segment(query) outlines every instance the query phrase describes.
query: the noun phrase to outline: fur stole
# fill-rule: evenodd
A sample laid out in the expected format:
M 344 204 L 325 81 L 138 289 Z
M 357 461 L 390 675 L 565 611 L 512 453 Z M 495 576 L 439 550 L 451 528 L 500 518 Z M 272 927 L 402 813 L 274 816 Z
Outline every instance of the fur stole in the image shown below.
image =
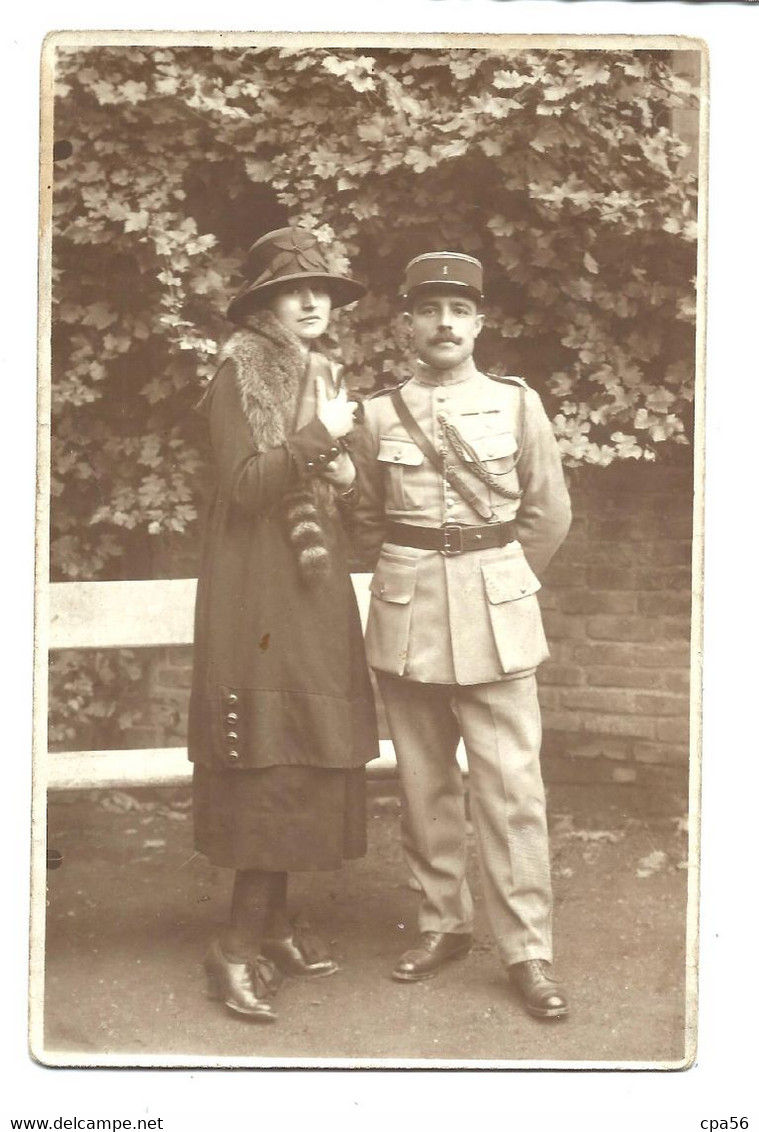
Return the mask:
M 308 364 L 308 356 L 297 337 L 286 329 L 271 311 L 264 309 L 248 316 L 245 327 L 236 330 L 225 343 L 220 353 L 220 360 L 233 360 L 243 412 L 249 425 L 258 452 L 265 452 L 287 443 L 292 434 L 302 387 Z M 316 583 L 329 572 L 331 562 L 319 513 L 335 514 L 334 490 L 324 479 L 298 482 L 287 490 L 283 498 L 283 516 L 290 543 L 296 556 L 301 578 L 307 584 Z

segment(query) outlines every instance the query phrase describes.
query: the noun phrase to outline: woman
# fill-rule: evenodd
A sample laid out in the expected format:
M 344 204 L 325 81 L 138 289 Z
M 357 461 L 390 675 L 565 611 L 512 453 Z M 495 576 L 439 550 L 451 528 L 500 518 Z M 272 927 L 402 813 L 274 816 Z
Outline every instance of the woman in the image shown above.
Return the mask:
M 216 865 L 235 869 L 230 919 L 204 958 L 209 993 L 235 1012 L 260 1022 L 276 1019 L 271 997 L 284 974 L 313 978 L 339 970 L 324 946 L 293 927 L 287 908 L 287 882 L 290 871 L 338 868 L 344 859 L 362 856 L 366 848 L 364 764 L 378 755 L 373 694 L 364 656 L 362 633 L 347 563 L 339 512 L 350 506 L 355 471 L 343 441 L 353 427 L 354 405 L 339 386 L 339 367 L 316 349 L 327 327 L 331 309 L 354 301 L 365 292 L 361 284 L 328 271 L 313 234 L 297 227 L 268 232 L 248 253 L 245 285 L 229 304 L 228 317 L 237 327 L 222 351 L 222 363 L 200 405 L 209 425 L 217 474 L 199 575 L 188 747 L 194 764 L 193 791 L 196 848 Z

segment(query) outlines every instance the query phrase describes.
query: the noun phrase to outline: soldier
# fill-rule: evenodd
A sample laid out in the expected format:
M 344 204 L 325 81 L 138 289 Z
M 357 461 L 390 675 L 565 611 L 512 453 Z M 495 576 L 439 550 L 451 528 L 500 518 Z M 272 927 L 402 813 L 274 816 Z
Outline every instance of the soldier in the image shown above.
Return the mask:
M 377 676 L 398 761 L 403 800 L 402 845 L 420 892 L 419 945 L 403 954 L 392 972 L 395 979 L 409 982 L 432 978 L 443 964 L 470 951 L 473 905 L 465 874 L 466 835 L 464 790 L 455 752 L 462 737 L 467 755 L 470 804 L 487 911 L 501 958 L 528 1012 L 540 1018 L 562 1017 L 569 1010 L 564 992 L 552 974 L 551 887 L 545 800 L 539 760 L 541 729 L 535 671 L 548 654 L 537 597 L 538 579 L 569 530 L 571 511 L 555 437 L 538 395 L 518 377 L 492 377 L 478 371 L 471 354 L 483 324 L 483 272 L 479 260 L 451 251 L 418 256 L 407 265 L 402 293 L 416 361 L 414 375 L 404 386 L 369 398 L 353 449 L 358 471 L 356 518 L 361 547 L 375 564 L 366 637 L 367 657 Z

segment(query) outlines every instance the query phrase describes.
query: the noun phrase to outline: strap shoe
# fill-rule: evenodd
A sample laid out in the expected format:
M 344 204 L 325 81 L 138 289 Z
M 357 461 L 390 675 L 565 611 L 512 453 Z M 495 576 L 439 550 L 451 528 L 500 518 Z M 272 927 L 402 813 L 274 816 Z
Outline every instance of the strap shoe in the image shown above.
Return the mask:
M 266 958 L 272 961 L 283 974 L 295 977 L 324 977 L 335 974 L 340 969 L 338 963 L 331 957 L 325 944 L 316 936 L 302 929 L 297 929 L 288 937 L 278 939 L 274 938 L 264 939 L 260 950 Z
M 559 1018 L 568 1015 L 568 1005 L 565 993 L 551 972 L 550 965 L 545 959 L 531 959 L 508 967 L 510 982 L 518 991 L 526 1009 L 531 1015 L 541 1018 Z
M 258 1022 L 272 1022 L 276 1020 L 277 1014 L 268 998 L 275 994 L 283 978 L 273 964 L 261 956 L 250 962 L 232 962 L 225 956 L 218 941 L 213 941 L 206 955 L 203 966 L 206 973 L 208 996 L 215 1000 L 222 1001 L 229 1010 Z
M 420 947 L 409 950 L 402 955 L 392 973 L 393 978 L 400 981 L 420 981 L 433 977 L 444 964 L 454 959 L 463 957 L 471 948 L 472 938 L 470 934 L 431 932 L 423 932 Z

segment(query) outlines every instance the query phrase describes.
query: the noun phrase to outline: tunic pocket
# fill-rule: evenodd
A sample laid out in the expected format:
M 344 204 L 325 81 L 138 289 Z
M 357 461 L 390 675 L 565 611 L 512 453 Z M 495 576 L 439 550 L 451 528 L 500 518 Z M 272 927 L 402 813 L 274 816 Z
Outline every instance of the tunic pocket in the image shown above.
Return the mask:
M 377 459 L 385 467 L 386 493 L 386 502 L 390 508 L 397 511 L 417 510 L 424 508 L 424 499 L 420 483 L 415 483 L 424 460 L 424 455 L 412 440 L 402 437 L 392 437 L 382 436 L 380 440 Z
M 408 651 L 412 601 L 416 586 L 416 561 L 392 557 L 383 551 L 381 555 L 370 586 L 371 599 L 366 632 L 366 650 L 369 663 L 374 668 L 397 675 L 402 675 L 406 667 Z
M 501 668 L 504 674 L 517 672 L 535 667 L 550 655 L 543 628 L 541 614 L 536 594 L 541 585 L 520 551 L 519 556 L 482 564 L 481 568 L 492 630 Z
M 468 421 L 459 427 L 459 432 L 474 455 L 464 452 L 464 461 L 471 463 L 474 456 L 497 481 L 500 488 L 513 493 L 519 492 L 519 485 L 515 462 L 518 452 L 518 445 L 516 437 L 511 431 L 504 431 L 502 425 L 495 425 L 491 428 L 486 428 L 480 419 L 476 426 Z M 491 503 L 496 503 L 499 498 L 498 492 L 491 492 Z
M 470 437 L 465 437 L 476 455 L 482 461 L 504 461 L 513 456 L 517 450 L 517 442 L 513 434 L 509 432 L 495 433 L 489 432 Z

